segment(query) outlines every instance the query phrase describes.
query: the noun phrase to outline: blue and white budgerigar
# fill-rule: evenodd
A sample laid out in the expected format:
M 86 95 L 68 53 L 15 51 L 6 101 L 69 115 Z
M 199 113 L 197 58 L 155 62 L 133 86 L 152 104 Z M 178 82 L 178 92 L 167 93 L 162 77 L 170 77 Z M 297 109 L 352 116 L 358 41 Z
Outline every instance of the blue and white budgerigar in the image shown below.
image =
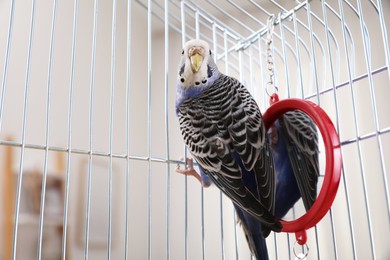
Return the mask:
M 314 202 L 317 196 L 317 185 L 319 173 L 318 150 L 318 136 L 315 123 L 304 113 L 298 110 L 285 113 L 280 119 L 278 119 L 274 124 L 269 131 L 269 135 L 270 145 L 275 164 L 276 186 L 275 215 L 282 218 L 294 205 L 301 197 L 306 211 L 308 211 Z
M 261 113 L 255 101 L 246 88 L 238 80 L 220 73 L 214 61 L 208 44 L 201 40 L 191 40 L 184 45 L 179 68 L 177 84 L 176 112 L 179 119 L 180 127 L 184 141 L 193 157 L 198 164 L 201 173 L 200 177 L 191 167 L 187 170 L 177 170 L 178 172 L 195 176 L 205 187 L 213 183 L 233 201 L 239 221 L 242 226 L 252 253 L 260 260 L 268 259 L 268 255 L 265 240 L 271 230 L 280 232 L 282 228 L 281 224 L 275 214 L 275 201 L 282 204 L 278 207 L 285 209 L 284 202 L 278 198 L 278 186 L 276 182 L 282 183 L 283 176 L 291 177 L 291 172 L 287 174 L 282 170 L 276 170 L 277 176 L 275 174 L 273 155 L 280 155 L 271 151 L 271 147 L 279 144 L 269 139 L 263 122 Z M 284 159 L 277 157 L 288 162 L 288 154 L 283 154 Z M 280 125 L 275 133 L 283 132 Z M 297 187 L 299 180 L 293 186 L 294 193 Z M 290 200 L 287 204 L 291 209 Z M 293 169 L 290 164 L 289 172 Z

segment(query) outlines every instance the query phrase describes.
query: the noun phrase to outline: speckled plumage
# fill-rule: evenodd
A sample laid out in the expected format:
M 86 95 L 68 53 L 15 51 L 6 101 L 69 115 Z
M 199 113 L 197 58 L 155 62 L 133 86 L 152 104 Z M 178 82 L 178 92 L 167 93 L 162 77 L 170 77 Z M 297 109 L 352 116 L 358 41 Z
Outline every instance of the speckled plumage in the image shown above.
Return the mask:
M 298 110 L 295 110 L 287 113 L 275 123 L 274 128 L 276 131 L 273 138 L 269 138 L 272 140 L 271 147 L 275 163 L 276 175 L 276 198 L 275 215 L 282 218 L 301 196 L 306 210 L 309 210 L 317 196 L 317 186 L 319 173 L 318 150 L 318 135 L 316 127 L 313 121 L 304 113 Z
M 186 99 L 178 108 L 178 114 L 182 135 L 189 150 L 204 171 L 222 191 L 230 197 L 235 203 L 258 219 L 259 221 L 275 230 L 280 231 L 280 223 L 272 216 L 274 197 L 274 179 L 272 158 L 268 149 L 268 144 L 265 140 L 265 130 L 259 108 L 245 87 L 233 78 L 220 74 L 219 78 L 211 86 L 195 97 Z M 255 175 L 258 183 L 251 191 L 245 186 L 241 169 L 237 160 L 241 161 L 246 170 Z
M 203 41 L 193 40 L 185 44 L 178 72 L 176 91 L 176 112 L 179 120 L 182 137 L 191 154 L 199 165 L 202 183 L 209 187 L 210 180 L 234 202 L 239 222 L 242 226 L 250 249 L 258 260 L 267 260 L 268 256 L 265 239 L 271 230 L 279 232 L 282 228 L 278 218 L 274 216 L 275 210 L 278 217 L 283 217 L 299 198 L 301 189 L 306 206 L 311 206 L 316 196 L 316 186 L 318 178 L 318 149 L 316 128 L 311 119 L 298 111 L 289 112 L 276 122 L 270 135 L 266 133 L 261 113 L 255 101 L 249 92 L 238 80 L 220 73 L 213 60 L 209 45 Z

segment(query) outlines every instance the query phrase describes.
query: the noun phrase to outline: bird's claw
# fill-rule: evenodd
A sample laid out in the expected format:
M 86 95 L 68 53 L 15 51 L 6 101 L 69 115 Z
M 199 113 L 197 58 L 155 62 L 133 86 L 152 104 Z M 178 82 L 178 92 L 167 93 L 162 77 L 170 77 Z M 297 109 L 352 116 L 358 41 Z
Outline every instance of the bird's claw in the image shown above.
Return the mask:
M 176 171 L 178 173 L 183 174 L 188 176 L 192 176 L 196 178 L 200 183 L 203 187 L 203 183 L 200 175 L 193 167 L 193 159 L 191 158 L 186 158 L 185 170 L 180 169 L 180 164 L 177 164 Z

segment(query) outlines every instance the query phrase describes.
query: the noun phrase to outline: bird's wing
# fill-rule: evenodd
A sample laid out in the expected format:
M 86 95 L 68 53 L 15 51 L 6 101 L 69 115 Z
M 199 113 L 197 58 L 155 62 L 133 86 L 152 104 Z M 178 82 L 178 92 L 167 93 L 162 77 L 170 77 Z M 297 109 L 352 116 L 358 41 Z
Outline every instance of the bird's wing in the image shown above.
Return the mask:
M 296 110 L 285 113 L 281 119 L 282 132 L 287 148 L 291 165 L 302 197 L 305 208 L 309 211 L 317 196 L 317 185 L 319 173 L 318 152 L 318 135 L 316 125 L 308 115 L 299 110 Z
M 213 84 L 218 87 L 211 87 L 195 98 L 185 101 L 179 108 L 179 120 L 182 134 L 185 142 L 191 153 L 203 170 L 213 181 L 233 202 L 252 215 L 262 223 L 276 231 L 281 231 L 281 225 L 271 212 L 273 208 L 274 198 L 274 181 L 271 155 L 269 151 L 264 152 L 265 136 L 265 131 L 260 112 L 249 93 L 245 93 L 246 89 L 234 79 L 225 76 Z M 249 171 L 255 170 L 258 193 L 249 191 L 244 182 L 240 163 Z M 233 155 L 238 153 L 238 159 Z

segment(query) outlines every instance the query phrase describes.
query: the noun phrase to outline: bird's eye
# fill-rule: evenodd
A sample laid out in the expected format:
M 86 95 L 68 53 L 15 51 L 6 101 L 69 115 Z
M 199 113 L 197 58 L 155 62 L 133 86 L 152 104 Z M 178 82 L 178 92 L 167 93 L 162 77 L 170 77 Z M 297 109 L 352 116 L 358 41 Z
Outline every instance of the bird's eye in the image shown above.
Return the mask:
M 209 54 L 212 55 L 212 51 L 210 50 L 209 49 Z
M 182 55 L 184 55 L 184 50 L 182 50 Z

